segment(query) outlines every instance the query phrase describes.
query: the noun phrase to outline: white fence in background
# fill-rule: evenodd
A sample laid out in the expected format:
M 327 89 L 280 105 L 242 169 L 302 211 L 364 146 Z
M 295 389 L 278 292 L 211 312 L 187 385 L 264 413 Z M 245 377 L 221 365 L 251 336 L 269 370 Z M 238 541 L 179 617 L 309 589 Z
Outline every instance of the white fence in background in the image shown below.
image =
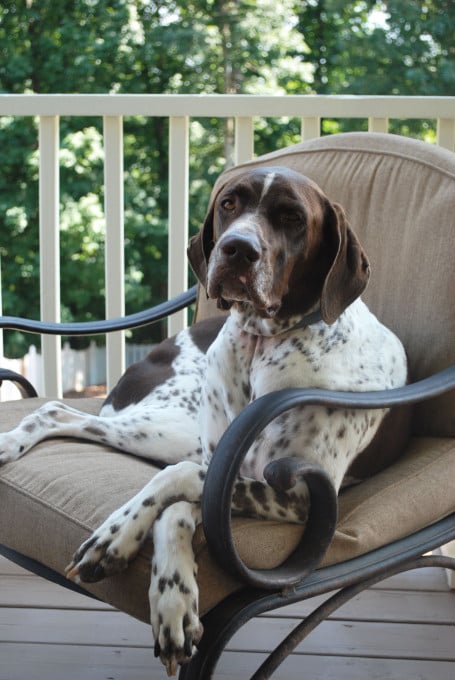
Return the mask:
M 79 350 L 72 349 L 67 341 L 62 346 L 62 392 L 74 391 L 81 392 L 89 385 L 106 385 L 107 374 L 106 369 L 106 348 L 92 341 L 87 349 Z M 32 384 L 39 394 L 44 394 L 44 364 L 42 355 L 33 344 L 26 355 L 19 359 L 0 358 L 0 367 L 12 370 L 26 377 Z M 152 350 L 153 345 L 126 344 L 126 367 L 144 358 Z M 1 401 L 14 400 L 21 398 L 19 391 L 11 382 L 5 381 L 0 389 Z
M 123 116 L 156 116 L 169 118 L 169 250 L 168 297 L 173 296 L 185 290 L 187 283 L 186 245 L 188 238 L 188 208 L 189 122 L 192 117 L 235 118 L 235 162 L 247 161 L 254 156 L 254 119 L 260 117 L 301 118 L 302 140 L 320 136 L 321 117 L 367 119 L 369 131 L 388 132 L 389 119 L 433 119 L 437 121 L 437 144 L 455 151 L 455 97 L 326 96 L 300 95 L 291 96 L 247 95 L 0 95 L 0 116 L 35 116 L 39 118 L 39 177 L 41 304 L 41 318 L 46 321 L 60 321 L 59 215 L 59 116 L 99 116 L 104 120 L 105 211 L 106 225 L 106 319 L 124 315 L 124 278 L 118 273 L 124 271 L 123 246 Z M 63 388 L 61 340 L 57 335 L 42 338 L 44 369 L 44 381 L 40 393 L 50 397 L 60 396 Z M 107 336 L 107 383 L 110 388 L 125 369 L 125 334 L 120 332 Z M 183 310 L 169 319 L 169 333 L 175 333 L 186 324 L 186 314 Z

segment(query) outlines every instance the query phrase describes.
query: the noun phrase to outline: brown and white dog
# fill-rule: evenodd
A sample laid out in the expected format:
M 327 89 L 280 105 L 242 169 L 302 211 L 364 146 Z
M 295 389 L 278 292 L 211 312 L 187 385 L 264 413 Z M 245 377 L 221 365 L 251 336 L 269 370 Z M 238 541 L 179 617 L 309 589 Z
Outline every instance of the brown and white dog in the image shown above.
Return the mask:
M 249 402 L 271 391 L 289 387 L 311 387 L 351 391 L 381 390 L 404 385 L 407 373 L 405 353 L 397 337 L 379 322 L 359 298 L 369 279 L 369 263 L 341 208 L 330 201 L 314 183 L 299 173 L 278 166 L 247 170 L 219 182 L 202 231 L 190 242 L 189 258 L 195 272 L 210 297 L 230 312 L 229 317 L 200 323 L 159 345 L 146 359 L 128 369 L 105 402 L 98 417 L 85 414 L 53 401 L 29 416 L 12 432 L 0 435 L 0 464 L 17 459 L 44 437 L 71 436 L 102 442 L 121 450 L 167 464 L 135 497 L 111 515 L 76 552 L 66 574 L 71 578 L 90 582 L 123 569 L 137 553 L 150 529 L 153 533 L 154 550 L 149 598 L 156 649 L 170 675 L 192 655 L 202 631 L 198 616 L 198 593 L 192 538 L 196 524 L 200 521 L 200 500 L 207 466 L 219 440 L 229 424 Z M 263 481 L 264 466 L 282 456 L 301 457 L 324 468 L 338 490 L 350 465 L 372 442 L 386 412 L 365 410 L 337 410 L 308 406 L 287 411 L 265 429 L 247 454 L 242 470 L 241 493 L 234 494 L 233 509 L 269 518 L 305 524 L 308 512 L 307 489 L 303 483 L 285 500 Z

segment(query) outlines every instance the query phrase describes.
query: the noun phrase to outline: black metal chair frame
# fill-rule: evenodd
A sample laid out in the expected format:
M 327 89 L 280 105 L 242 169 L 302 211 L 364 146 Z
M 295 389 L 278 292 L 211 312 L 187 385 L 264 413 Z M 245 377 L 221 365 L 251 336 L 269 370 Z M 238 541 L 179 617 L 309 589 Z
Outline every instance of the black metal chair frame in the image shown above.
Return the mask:
M 307 527 L 298 547 L 283 565 L 273 570 L 257 570 L 248 568 L 239 557 L 232 537 L 230 508 L 234 482 L 250 445 L 271 420 L 285 411 L 301 404 L 317 404 L 335 408 L 380 408 L 411 404 L 433 398 L 455 388 L 455 364 L 433 376 L 402 388 L 384 391 L 355 393 L 310 389 L 285 389 L 267 395 L 251 403 L 234 421 L 220 440 L 208 470 L 202 502 L 203 525 L 209 548 L 223 568 L 245 583 L 245 587 L 222 601 L 203 617 L 204 633 L 198 652 L 190 663 L 180 669 L 180 680 L 206 680 L 213 677 L 217 662 L 230 639 L 250 619 L 264 612 L 319 595 L 335 593 L 303 620 L 268 657 L 252 677 L 256 680 L 268 678 L 302 640 L 334 611 L 360 592 L 392 575 L 421 567 L 434 566 L 455 569 L 455 558 L 425 554 L 455 539 L 455 513 L 409 536 L 361 556 L 329 567 L 318 568 L 335 531 L 337 516 L 337 496 L 331 483 L 323 471 L 315 467 L 284 458 L 268 466 L 264 472 L 267 481 L 276 488 L 289 489 L 295 484 L 296 476 L 305 478 L 311 494 L 311 510 Z M 79 323 L 49 323 L 8 316 L 0 317 L 0 327 L 36 333 L 73 336 L 100 334 L 147 325 L 158 321 L 194 303 L 197 295 L 197 286 L 169 301 L 139 313 L 108 321 Z M 49 568 L 0 544 L 0 553 L 32 572 L 66 587 L 92 597 L 88 592 Z M 24 377 L 12 371 L 0 369 L 0 381 L 9 380 L 15 383 L 23 396 L 32 397 L 37 396 L 35 389 Z

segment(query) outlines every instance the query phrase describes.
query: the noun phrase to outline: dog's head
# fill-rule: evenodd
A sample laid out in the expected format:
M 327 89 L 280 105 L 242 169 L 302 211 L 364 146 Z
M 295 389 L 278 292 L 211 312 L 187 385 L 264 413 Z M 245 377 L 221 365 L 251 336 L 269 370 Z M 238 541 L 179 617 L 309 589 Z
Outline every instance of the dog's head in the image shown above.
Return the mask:
M 263 167 L 246 171 L 222 182 L 212 197 L 207 216 L 201 232 L 191 240 L 188 255 L 193 270 L 211 298 L 217 299 L 219 307 L 227 309 L 234 304 L 251 304 L 259 316 L 283 318 L 298 314 L 304 314 L 319 301 L 323 319 L 330 324 L 363 292 L 369 277 L 369 263 L 364 251 L 348 224 L 342 208 L 328 199 L 316 184 L 301 174 L 284 167 Z

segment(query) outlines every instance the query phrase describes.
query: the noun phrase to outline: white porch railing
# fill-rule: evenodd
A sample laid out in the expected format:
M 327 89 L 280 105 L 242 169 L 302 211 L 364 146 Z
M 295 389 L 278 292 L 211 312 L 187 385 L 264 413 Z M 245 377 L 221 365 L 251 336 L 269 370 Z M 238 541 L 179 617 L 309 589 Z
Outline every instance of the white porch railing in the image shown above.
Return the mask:
M 118 273 L 124 271 L 123 188 L 123 116 L 140 116 L 169 117 L 169 250 L 168 297 L 173 296 L 185 290 L 187 283 L 186 247 L 188 239 L 188 205 L 189 121 L 191 117 L 235 117 L 235 162 L 247 161 L 254 156 L 253 122 L 256 117 L 300 117 L 303 140 L 320 136 L 320 118 L 368 118 L 368 130 L 378 132 L 388 132 L 388 119 L 435 119 L 437 123 L 437 144 L 455 151 L 455 97 L 295 96 L 212 95 L 0 95 L 0 116 L 39 116 L 39 135 L 40 163 L 39 167 L 41 306 L 41 318 L 45 321 L 60 321 L 59 223 L 59 116 L 102 116 L 104 123 L 105 209 L 106 227 L 106 319 L 124 315 L 124 280 Z M 62 391 L 61 342 L 58 336 L 46 336 L 42 345 L 44 364 L 44 395 L 49 397 L 60 396 Z M 107 375 L 108 389 L 113 386 L 125 368 L 124 333 L 111 333 L 107 339 Z M 175 333 L 186 324 L 186 312 L 179 312 L 169 320 L 169 334 Z
M 81 392 L 87 387 L 93 385 L 102 386 L 106 384 L 106 347 L 98 345 L 92 340 L 86 349 L 79 350 L 71 348 L 69 342 L 64 342 L 62 349 L 62 392 Z M 32 383 L 39 395 L 44 393 L 44 379 L 45 375 L 42 354 L 31 344 L 26 354 L 19 359 L 0 358 L 1 368 L 8 369 L 25 376 Z M 153 347 L 153 345 L 133 344 L 128 343 L 126 347 L 126 366 L 143 359 Z M 14 383 L 5 381 L 1 387 L 1 400 L 6 401 L 19 399 L 21 395 Z

